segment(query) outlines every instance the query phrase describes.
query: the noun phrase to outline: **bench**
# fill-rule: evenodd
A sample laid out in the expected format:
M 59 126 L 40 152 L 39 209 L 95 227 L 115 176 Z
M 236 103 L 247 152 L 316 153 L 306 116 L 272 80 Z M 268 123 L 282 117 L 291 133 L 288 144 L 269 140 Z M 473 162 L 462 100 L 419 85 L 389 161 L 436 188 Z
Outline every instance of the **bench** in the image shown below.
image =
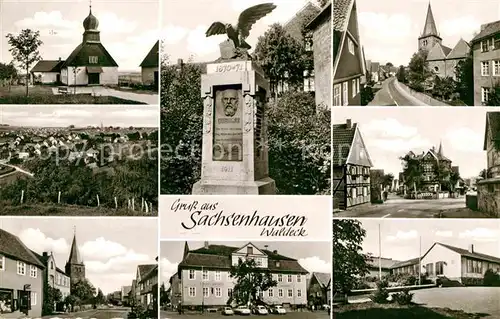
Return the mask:
M 68 94 L 69 92 L 68 87 L 58 87 L 58 92 L 62 94 Z

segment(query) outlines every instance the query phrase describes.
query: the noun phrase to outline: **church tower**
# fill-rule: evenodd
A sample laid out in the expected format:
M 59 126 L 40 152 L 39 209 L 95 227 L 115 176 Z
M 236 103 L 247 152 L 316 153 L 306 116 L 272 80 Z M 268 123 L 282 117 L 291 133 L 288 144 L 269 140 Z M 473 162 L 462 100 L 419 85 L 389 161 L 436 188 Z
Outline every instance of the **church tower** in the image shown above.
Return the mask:
M 424 27 L 421 35 L 418 39 L 418 47 L 419 51 L 424 50 L 428 52 L 433 48 L 436 43 L 441 43 L 442 39 L 439 35 L 433 15 L 431 5 L 429 1 L 428 7 L 427 14 Z
M 83 37 L 83 43 L 91 42 L 96 43 L 100 43 L 100 31 L 98 31 L 98 28 L 99 24 L 98 20 L 92 13 L 92 6 L 90 1 L 89 10 L 89 14 L 85 19 L 83 23 L 84 30 Z
M 66 274 L 70 277 L 71 285 L 75 284 L 75 283 L 85 279 L 85 266 L 79 252 L 76 240 L 76 231 L 75 231 L 68 260 L 66 264 L 65 269 Z

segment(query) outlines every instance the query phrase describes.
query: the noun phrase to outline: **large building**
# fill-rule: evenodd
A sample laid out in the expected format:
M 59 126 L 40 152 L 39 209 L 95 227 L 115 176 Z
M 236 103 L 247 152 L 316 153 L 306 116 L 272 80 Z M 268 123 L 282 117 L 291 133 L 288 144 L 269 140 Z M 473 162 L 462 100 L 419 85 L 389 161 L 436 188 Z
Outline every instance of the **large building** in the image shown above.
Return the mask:
M 398 263 L 392 266 L 392 273 L 397 274 L 408 274 L 415 275 L 419 273 L 425 274 L 427 278 L 435 282 L 439 279 L 458 283 L 464 285 L 481 285 L 485 272 L 489 269 L 500 272 L 500 258 L 476 252 L 473 245 L 470 245 L 468 249 L 465 249 L 441 243 L 434 243 L 421 258 L 414 258 L 410 260 Z
M 489 95 L 492 91 L 494 87 L 500 85 L 500 21 L 497 21 L 481 25 L 480 32 L 472 39 L 471 43 L 473 54 L 474 91 L 474 105 L 478 106 L 485 105 L 489 99 Z
M 229 303 L 236 304 L 233 298 L 233 290 L 235 286 L 235 280 L 230 275 L 231 266 L 238 265 L 239 260 L 254 259 L 257 267 L 272 274 L 272 278 L 277 282 L 276 286 L 258 293 L 259 301 L 268 305 L 297 306 L 307 306 L 307 288 L 306 277 L 308 273 L 295 259 L 281 255 L 277 250 L 272 251 L 260 248 L 250 242 L 241 247 L 233 247 L 221 245 L 211 245 L 206 241 L 203 247 L 191 250 L 186 242 L 183 258 L 179 264 L 177 273 L 170 278 L 172 303 L 186 307 L 198 307 L 202 306 L 211 308 L 224 306 Z
M 429 3 L 424 27 L 422 33 L 418 39 L 418 49 L 427 52 L 427 61 L 429 69 L 436 75 L 443 78 L 450 77 L 456 80 L 455 69 L 459 61 L 465 60 L 470 53 L 470 47 L 468 43 L 461 38 L 453 48 L 448 47 L 442 44 L 442 38 L 441 38 L 436 25 L 432 11 L 431 4 Z
M 82 42 L 73 51 L 65 61 L 60 60 L 43 60 L 38 62 L 31 71 L 33 82 L 37 82 L 46 84 L 51 83 L 61 83 L 68 86 L 103 85 L 118 85 L 118 65 L 100 41 L 100 32 L 98 28 L 99 23 L 97 18 L 93 14 L 90 6 L 89 14 L 83 21 L 84 32 Z
M 361 89 L 366 79 L 366 64 L 359 33 L 356 3 L 356 0 L 336 0 L 333 9 L 333 106 L 361 105 Z
M 44 276 L 45 267 L 31 250 L 27 248 L 17 236 L 0 229 L 0 318 L 42 317 L 42 313 Z
M 370 169 L 373 165 L 365 145 L 359 127 L 349 119 L 343 124 L 336 124 L 332 125 L 332 134 L 333 138 L 332 145 L 333 160 L 332 165 L 333 187 L 333 206 L 334 210 L 345 210 L 350 207 L 371 202 L 371 196 Z
M 159 80 L 159 42 L 158 40 L 146 56 L 140 65 L 141 71 L 142 83 L 145 85 L 152 85 L 156 88 L 158 88 Z

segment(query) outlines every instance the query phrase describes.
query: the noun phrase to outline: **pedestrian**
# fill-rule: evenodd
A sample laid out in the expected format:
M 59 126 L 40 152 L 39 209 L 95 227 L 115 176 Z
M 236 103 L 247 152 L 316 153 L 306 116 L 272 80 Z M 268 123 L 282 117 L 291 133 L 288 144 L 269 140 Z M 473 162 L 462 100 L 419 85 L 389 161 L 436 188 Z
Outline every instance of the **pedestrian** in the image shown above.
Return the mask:
M 331 313 L 331 309 L 329 305 L 328 307 L 328 313 L 329 317 Z

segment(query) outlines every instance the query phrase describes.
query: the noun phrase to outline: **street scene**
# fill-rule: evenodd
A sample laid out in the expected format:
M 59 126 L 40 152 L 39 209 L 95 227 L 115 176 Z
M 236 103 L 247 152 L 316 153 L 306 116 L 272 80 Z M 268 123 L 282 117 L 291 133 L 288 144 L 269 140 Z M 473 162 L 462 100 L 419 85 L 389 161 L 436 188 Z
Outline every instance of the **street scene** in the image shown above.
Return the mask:
M 47 218 L 35 219 L 15 219 L 3 217 L 0 221 L 0 314 L 0 318 L 41 318 L 124 319 L 133 318 L 144 319 L 157 317 L 158 268 L 157 257 L 157 222 L 153 219 L 140 219 L 142 234 L 140 238 L 128 235 L 137 231 L 137 219 L 118 219 L 110 223 L 99 222 L 95 219 L 51 219 Z
M 426 318 L 436 319 L 453 318 L 461 319 L 472 318 L 500 318 L 500 308 L 497 301 L 500 290 L 500 278 L 499 223 L 483 220 L 470 220 L 466 222 L 458 220 L 437 220 L 369 219 L 337 219 L 333 221 L 334 240 L 333 253 L 334 267 L 333 306 L 334 318 Z
M 158 191 L 158 112 L 156 107 L 126 108 L 109 106 L 97 108 L 91 107 L 73 107 L 69 109 L 61 107 L 50 108 L 35 106 L 1 106 L 0 111 L 0 215 L 141 215 L 150 216 L 157 215 Z
M 452 0 L 419 1 L 415 0 L 405 1 L 404 7 L 399 0 L 386 0 L 381 3 L 368 0 L 349 0 L 339 2 L 333 12 L 333 82 L 334 88 L 332 103 L 336 106 L 494 106 L 500 103 L 500 89 L 495 81 L 491 81 L 491 77 L 500 74 L 500 66 L 497 62 L 500 57 L 500 21 L 497 14 L 500 9 L 499 1 L 489 0 L 482 1 L 480 7 L 474 0 L 464 0 L 457 6 L 457 2 Z
M 160 194 L 205 195 L 330 195 L 331 187 L 330 171 L 331 163 L 330 139 L 331 111 L 331 26 L 332 0 L 269 0 L 241 1 L 225 0 L 204 2 L 189 0 L 170 2 L 163 18 L 166 30 L 163 36 L 161 83 L 161 132 L 163 148 L 160 171 Z M 177 12 L 191 12 L 187 17 Z
M 380 108 L 375 110 L 369 109 L 335 109 L 333 116 L 333 199 L 334 217 L 421 218 L 497 218 L 500 197 L 493 191 L 497 182 L 499 154 L 496 137 L 499 133 L 500 113 L 493 108 L 467 109 L 436 108 L 430 109 L 407 109 Z
M 331 263 L 327 261 L 331 255 L 330 251 L 331 245 L 327 242 L 255 242 L 201 242 L 161 241 L 160 246 L 161 261 L 160 266 L 161 277 L 160 294 L 160 319 L 185 318 L 223 318 L 229 315 L 243 315 L 254 316 L 265 315 L 269 318 L 285 317 L 290 318 L 330 318 L 331 290 Z
M 159 104 L 158 88 L 159 82 L 159 38 L 158 19 L 151 19 L 151 15 L 159 11 L 159 1 L 130 1 L 119 7 L 110 2 L 87 0 L 76 3 L 40 2 L 27 6 L 20 2 L 2 2 L 1 14 L 2 24 L 0 39 L 0 104 Z

